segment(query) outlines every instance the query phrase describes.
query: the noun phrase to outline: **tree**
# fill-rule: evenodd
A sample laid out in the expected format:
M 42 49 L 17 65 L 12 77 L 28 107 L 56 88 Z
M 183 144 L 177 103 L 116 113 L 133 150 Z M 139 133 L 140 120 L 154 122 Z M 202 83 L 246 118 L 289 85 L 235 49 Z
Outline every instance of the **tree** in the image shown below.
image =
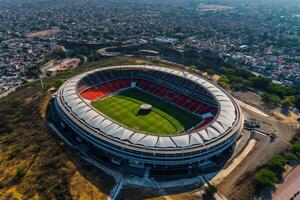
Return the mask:
M 55 50 L 54 50 L 52 54 L 54 57 L 58 57 L 62 59 L 66 58 L 67 56 L 67 54 L 64 48 L 59 48 Z
M 64 82 L 63 80 L 57 80 L 53 83 L 53 87 L 57 88 L 61 86 Z
M 278 183 L 278 179 L 275 173 L 268 169 L 264 168 L 260 170 L 259 171 L 255 176 L 255 180 L 257 184 L 260 188 L 274 187 L 274 185 L 277 181 Z
M 80 60 L 80 64 L 78 65 L 82 66 L 85 62 L 85 56 L 80 54 L 79 56 L 78 56 Z
M 220 73 L 227 75 L 231 75 L 235 74 L 235 70 L 231 68 L 229 68 L 221 67 L 220 71 L 222 72 Z
M 269 84 L 269 82 L 270 84 L 272 80 L 268 78 L 265 78 L 261 76 L 257 76 L 259 77 L 254 77 L 250 79 L 254 88 L 265 90 Z
M 43 63 L 37 63 L 27 68 L 25 74 L 27 76 L 37 78 L 40 73 L 40 68 L 42 67 Z
M 261 96 L 263 101 L 269 104 L 273 104 L 277 106 L 280 105 L 281 101 L 281 100 L 277 95 L 273 94 L 271 94 L 266 92 L 261 95 L 263 96 Z
M 236 75 L 245 79 L 248 79 L 252 77 L 255 77 L 254 73 L 253 75 L 249 70 L 244 69 L 240 67 L 238 67 L 235 69 L 235 73 Z
M 299 109 L 300 109 L 300 95 L 299 95 L 295 97 L 295 102 L 294 102 L 296 107 Z
M 230 88 L 230 82 L 227 76 L 225 75 L 223 75 L 219 78 L 218 83 L 222 88 L 226 89 Z
M 286 154 L 286 161 L 287 159 L 288 163 L 291 163 L 298 160 L 297 154 L 296 156 L 294 153 L 290 152 Z
M 272 83 L 270 83 L 266 89 L 267 92 L 275 94 L 280 97 L 283 98 L 284 96 L 288 96 L 288 95 L 292 94 L 292 89 L 289 88 L 278 84 Z
M 242 80 L 242 84 L 244 88 L 248 88 L 252 86 L 252 82 L 248 80 L 244 79 Z
M 281 175 L 285 170 L 286 161 L 284 157 L 280 155 L 277 155 L 273 156 L 269 162 L 268 161 L 267 167 L 279 176 L 281 176 Z
M 234 83 L 236 84 L 232 84 L 231 88 L 236 91 L 240 91 L 243 87 L 242 84 L 238 83 Z
M 282 105 L 289 108 L 290 107 L 294 104 L 295 100 L 295 97 L 293 96 L 285 96 L 283 100 L 281 102 Z
M 189 73 L 190 72 L 193 72 L 198 68 L 194 65 L 190 65 L 188 68 Z
M 292 148 L 292 152 L 294 152 L 296 154 L 300 154 L 300 141 L 298 141 L 298 142 L 294 144 Z
M 209 74 L 207 75 L 211 75 L 215 73 L 214 72 L 212 69 L 208 69 L 205 71 Z
M 207 191 L 212 195 L 213 195 L 218 192 L 218 190 L 216 186 L 209 184 L 208 183 Z

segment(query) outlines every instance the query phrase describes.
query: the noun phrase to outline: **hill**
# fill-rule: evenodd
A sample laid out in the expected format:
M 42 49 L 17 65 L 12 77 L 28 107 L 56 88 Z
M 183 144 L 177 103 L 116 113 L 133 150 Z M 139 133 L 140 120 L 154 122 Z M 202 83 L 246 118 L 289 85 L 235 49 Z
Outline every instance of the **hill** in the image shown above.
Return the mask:
M 104 66 L 116 64 L 124 64 L 135 63 L 135 59 L 119 58 L 91 64 L 71 70 L 60 73 L 55 77 L 43 79 L 44 87 L 42 89 L 39 81 L 28 83 L 17 89 L 17 91 L 7 97 L 0 99 L 0 148 L 0 199 L 80 199 L 100 199 L 106 197 L 114 185 L 113 178 L 96 169 L 81 159 L 78 155 L 74 155 L 48 128 L 45 122 L 45 112 L 48 102 L 51 97 L 50 89 L 54 87 L 57 88 L 67 79 L 81 72 Z

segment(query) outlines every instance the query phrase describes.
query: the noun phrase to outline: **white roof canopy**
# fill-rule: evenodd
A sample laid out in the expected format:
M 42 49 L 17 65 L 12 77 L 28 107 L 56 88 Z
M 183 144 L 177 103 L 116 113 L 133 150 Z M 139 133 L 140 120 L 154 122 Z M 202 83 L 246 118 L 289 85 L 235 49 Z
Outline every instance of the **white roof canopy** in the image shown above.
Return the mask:
M 152 147 L 171 148 L 179 148 L 194 145 L 203 145 L 207 142 L 224 134 L 227 130 L 233 126 L 237 118 L 237 111 L 232 99 L 220 88 L 200 77 L 189 73 L 188 76 L 184 76 L 183 72 L 173 69 L 152 66 L 136 65 L 126 65 L 124 66 L 120 66 L 103 68 L 88 72 L 75 77 L 66 82 L 60 89 L 59 95 L 62 97 L 64 103 L 70 110 L 74 114 L 92 128 L 116 139 L 127 141 L 130 143 L 135 144 Z M 200 85 L 198 87 L 205 87 L 219 102 L 219 113 L 214 122 L 200 130 L 187 134 L 171 136 L 158 136 L 136 132 L 108 119 L 98 111 L 96 111 L 93 107 L 83 100 L 77 92 L 77 84 L 81 79 L 87 75 L 98 71 L 114 69 L 116 68 L 134 68 L 149 69 L 166 72 L 178 76 L 184 77 Z

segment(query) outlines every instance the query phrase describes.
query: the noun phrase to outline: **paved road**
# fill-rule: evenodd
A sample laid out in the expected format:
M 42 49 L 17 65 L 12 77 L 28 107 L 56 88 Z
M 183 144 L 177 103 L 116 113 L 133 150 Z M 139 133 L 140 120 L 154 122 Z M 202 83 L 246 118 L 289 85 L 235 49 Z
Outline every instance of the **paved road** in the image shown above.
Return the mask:
M 300 190 L 300 166 L 299 166 L 291 172 L 285 179 L 285 181 L 281 184 L 277 184 L 276 187 L 276 192 L 272 194 L 272 199 L 275 200 L 282 200 L 284 199 L 289 200 L 296 192 Z M 300 196 L 296 196 L 298 197 L 293 200 L 300 200 Z

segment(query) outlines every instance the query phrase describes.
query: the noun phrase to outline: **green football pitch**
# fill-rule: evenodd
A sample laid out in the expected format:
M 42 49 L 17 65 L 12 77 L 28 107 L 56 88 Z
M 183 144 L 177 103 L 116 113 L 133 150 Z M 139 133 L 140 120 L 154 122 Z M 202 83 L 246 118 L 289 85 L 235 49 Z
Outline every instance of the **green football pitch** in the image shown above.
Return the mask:
M 186 111 L 170 103 L 164 101 L 154 96 L 137 89 L 129 89 L 121 92 L 120 94 L 102 99 L 92 102 L 92 106 L 111 119 L 120 123 L 134 130 L 160 136 L 167 136 L 177 134 L 179 134 L 185 130 L 188 130 L 196 125 L 202 121 L 201 117 L 194 114 Z M 150 104 L 153 106 L 151 112 L 145 115 L 139 115 L 137 114 L 142 103 Z

